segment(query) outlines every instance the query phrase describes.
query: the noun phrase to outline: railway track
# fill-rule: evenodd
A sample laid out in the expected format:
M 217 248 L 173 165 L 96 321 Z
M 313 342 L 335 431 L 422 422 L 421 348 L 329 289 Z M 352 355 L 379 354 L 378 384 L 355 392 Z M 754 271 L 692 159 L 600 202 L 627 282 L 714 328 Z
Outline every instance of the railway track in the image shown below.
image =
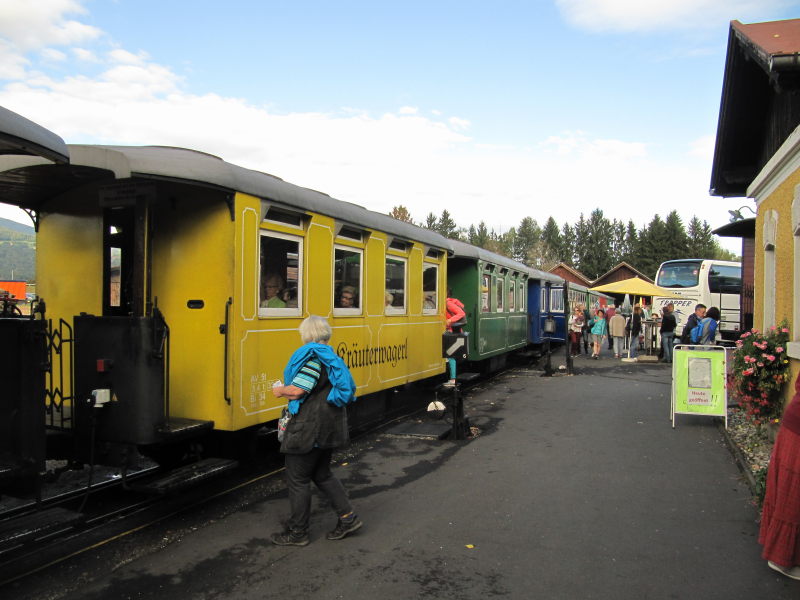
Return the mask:
M 256 465 L 241 466 L 217 478 L 175 494 L 160 496 L 149 496 L 123 489 L 122 485 L 96 489 L 84 500 L 85 490 L 66 494 L 51 503 L 50 509 L 64 517 L 63 525 L 35 531 L 14 541 L 13 536 L 0 549 L 0 587 L 22 579 L 76 556 L 159 524 L 183 514 L 192 512 L 220 500 L 262 485 L 273 491 L 278 491 L 284 484 L 278 476 L 283 472 L 282 460 L 273 437 L 268 435 L 270 450 L 262 449 L 266 458 Z M 420 413 L 433 400 L 446 400 L 450 391 L 436 388 L 422 390 L 425 396 L 419 400 L 421 408 L 382 421 L 371 427 L 360 430 L 353 440 L 357 444 L 360 439 Z M 492 377 L 479 377 L 462 384 L 462 393 L 467 393 Z M 0 521 L 0 532 L 20 522 L 27 516 L 23 514 Z M 443 411 L 442 424 L 451 425 L 450 411 Z M 505 370 L 492 375 L 497 377 Z

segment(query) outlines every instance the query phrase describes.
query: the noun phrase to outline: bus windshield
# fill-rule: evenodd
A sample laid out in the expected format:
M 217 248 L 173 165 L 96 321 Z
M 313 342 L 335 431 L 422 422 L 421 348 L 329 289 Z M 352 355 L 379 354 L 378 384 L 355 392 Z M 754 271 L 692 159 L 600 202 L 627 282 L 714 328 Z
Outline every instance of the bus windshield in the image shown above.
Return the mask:
M 677 262 L 664 263 L 661 267 L 657 276 L 656 285 L 666 288 L 683 288 L 696 287 L 699 282 L 699 277 L 701 261 L 681 261 Z

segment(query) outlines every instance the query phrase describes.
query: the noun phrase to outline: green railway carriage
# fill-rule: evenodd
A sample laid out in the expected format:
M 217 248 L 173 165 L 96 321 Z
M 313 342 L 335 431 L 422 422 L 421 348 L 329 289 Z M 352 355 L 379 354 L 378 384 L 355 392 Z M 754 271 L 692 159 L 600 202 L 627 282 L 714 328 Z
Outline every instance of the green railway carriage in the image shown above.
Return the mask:
M 502 366 L 509 352 L 527 347 L 528 333 L 527 292 L 530 269 L 524 265 L 508 258 L 462 242 L 452 241 L 454 253 L 448 260 L 448 282 L 454 296 L 464 302 L 467 321 L 464 330 L 469 332 L 469 362 L 486 361 L 485 368 L 493 370 Z

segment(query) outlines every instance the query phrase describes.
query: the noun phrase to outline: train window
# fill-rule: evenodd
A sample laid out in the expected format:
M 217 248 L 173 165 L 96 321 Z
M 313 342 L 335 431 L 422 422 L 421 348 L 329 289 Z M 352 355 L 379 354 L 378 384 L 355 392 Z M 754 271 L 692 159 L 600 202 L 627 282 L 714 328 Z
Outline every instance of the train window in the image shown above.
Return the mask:
M 361 314 L 363 259 L 363 253 L 360 249 L 340 247 L 334 247 L 334 291 L 335 295 L 334 314 L 342 315 L 351 314 Z
M 423 263 L 423 314 L 436 314 L 438 310 L 438 265 Z
M 296 227 L 302 227 L 304 215 L 279 209 L 274 207 L 270 207 L 265 216 L 265 220 L 267 220 Z
M 552 312 L 564 312 L 563 289 L 561 288 L 551 288 L 550 303 L 550 307 Z
M 401 258 L 386 256 L 386 265 L 385 312 L 388 314 L 404 314 L 406 311 L 406 267 L 407 263 L 405 259 Z
M 505 282 L 502 278 L 497 280 L 496 294 L 497 308 L 497 312 L 504 312 L 504 288 Z
M 546 313 L 547 311 L 548 288 L 543 285 L 540 289 L 540 313 Z
M 281 234 L 262 232 L 260 242 L 260 281 L 259 316 L 297 316 L 301 315 L 302 283 L 302 238 Z
M 528 281 L 523 279 L 519 286 L 519 290 L 520 298 L 519 303 L 520 311 L 526 312 L 527 302 L 527 295 Z
M 490 303 L 491 281 L 491 276 L 488 274 L 483 274 L 481 281 L 481 313 L 490 312 Z
M 353 228 L 347 227 L 342 227 L 338 234 L 338 236 L 354 240 L 361 241 L 363 240 L 363 232 L 359 230 Z
M 398 239 L 394 239 L 390 242 L 389 247 L 390 249 L 397 250 L 402 252 L 406 252 L 410 248 L 411 244 Z
M 516 305 L 516 294 L 515 296 L 516 291 L 515 282 L 511 281 L 509 284 L 508 301 L 508 308 L 509 312 L 514 312 Z

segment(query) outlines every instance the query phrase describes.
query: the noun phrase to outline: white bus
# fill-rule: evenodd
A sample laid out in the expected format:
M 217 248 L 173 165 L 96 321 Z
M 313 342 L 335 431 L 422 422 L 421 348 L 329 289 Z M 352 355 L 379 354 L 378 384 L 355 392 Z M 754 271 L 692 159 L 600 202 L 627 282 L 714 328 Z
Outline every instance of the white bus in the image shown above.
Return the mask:
M 689 316 L 694 310 L 695 305 L 701 303 L 707 307 L 716 306 L 721 312 L 720 333 L 723 340 L 736 340 L 740 334 L 740 299 L 742 275 L 741 262 L 693 259 L 664 261 L 659 268 L 656 278 L 656 285 L 670 290 L 683 298 L 653 297 L 653 308 L 660 311 L 665 305 L 671 302 L 675 305 L 675 314 L 678 324 L 676 336 L 680 335 Z

